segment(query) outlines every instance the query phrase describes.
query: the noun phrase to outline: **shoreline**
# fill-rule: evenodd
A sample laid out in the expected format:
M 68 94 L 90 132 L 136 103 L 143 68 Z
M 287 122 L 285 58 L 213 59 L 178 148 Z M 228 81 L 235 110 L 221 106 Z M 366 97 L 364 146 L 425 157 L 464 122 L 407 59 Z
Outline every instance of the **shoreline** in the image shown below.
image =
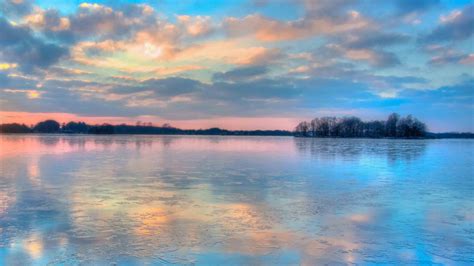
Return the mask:
M 102 134 L 84 133 L 66 133 L 62 132 L 52 133 L 40 133 L 36 132 L 26 133 L 6 133 L 0 132 L 0 135 L 35 135 L 40 136 L 44 135 L 49 136 L 100 136 L 147 136 L 208 136 L 251 137 L 291 137 L 301 139 L 363 139 L 386 140 L 390 139 L 397 140 L 419 140 L 442 139 L 474 139 L 474 133 L 428 133 L 435 136 L 417 137 L 410 138 L 396 137 L 325 137 L 296 136 L 292 134 L 280 134 L 282 135 L 274 134 L 251 134 L 253 133 L 245 134 L 185 134 L 179 133 L 175 134 L 131 133 L 106 133 Z

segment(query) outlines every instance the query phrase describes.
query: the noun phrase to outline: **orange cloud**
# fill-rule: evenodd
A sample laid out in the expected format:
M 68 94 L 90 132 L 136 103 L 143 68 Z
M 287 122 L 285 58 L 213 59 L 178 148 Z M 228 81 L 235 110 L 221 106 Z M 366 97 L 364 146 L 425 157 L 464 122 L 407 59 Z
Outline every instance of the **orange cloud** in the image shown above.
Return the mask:
M 186 32 L 192 36 L 201 36 L 210 33 L 212 30 L 210 18 L 209 16 L 196 16 L 194 17 L 186 15 L 179 15 L 181 16 L 177 16 L 178 22 L 185 28 Z
M 280 53 L 278 49 L 272 49 L 261 46 L 253 46 L 245 42 L 234 40 L 222 40 L 218 41 L 210 41 L 200 44 L 195 45 L 183 50 L 176 55 L 175 59 L 185 61 L 189 60 L 206 62 L 210 60 L 230 64 L 251 64 L 259 62 L 262 63 L 267 62 L 278 57 Z
M 55 16 L 54 19 L 48 17 L 46 11 L 39 8 L 36 8 L 35 12 L 29 15 L 24 18 L 25 22 L 29 25 L 36 28 L 47 28 L 52 31 L 64 31 L 70 29 L 71 23 L 68 17 L 63 17 Z

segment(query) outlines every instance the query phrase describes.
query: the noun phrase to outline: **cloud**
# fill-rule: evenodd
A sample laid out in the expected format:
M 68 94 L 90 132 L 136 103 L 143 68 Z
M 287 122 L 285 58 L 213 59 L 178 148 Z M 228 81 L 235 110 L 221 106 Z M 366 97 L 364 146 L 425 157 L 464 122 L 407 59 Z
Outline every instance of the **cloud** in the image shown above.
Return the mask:
M 69 18 L 65 17 L 61 17 L 58 11 L 54 9 L 43 10 L 39 9 L 38 12 L 32 13 L 25 17 L 25 21 L 31 26 L 38 28 L 46 28 L 52 32 L 63 31 L 70 29 L 70 22 Z
M 265 17 L 258 14 L 249 15 L 242 18 L 231 17 L 226 19 L 223 24 L 224 29 L 229 36 L 236 37 L 251 35 L 261 41 L 274 41 L 293 40 L 312 37 L 319 35 L 331 34 L 345 32 L 366 27 L 369 25 L 369 22 L 356 11 L 349 11 L 341 18 L 317 17 L 306 17 L 301 19 L 290 21 L 281 21 Z
M 36 88 L 37 81 L 33 79 L 20 76 L 16 75 L 10 75 L 5 72 L 0 72 L 0 88 L 3 89 L 25 90 Z
M 241 57 L 237 58 L 229 62 L 241 65 L 262 64 L 271 63 L 283 58 L 284 54 L 280 50 L 276 48 L 254 47 L 250 47 L 252 48 L 248 48 L 248 53 L 247 53 Z
M 452 51 L 447 52 L 437 56 L 432 57 L 429 61 L 428 64 L 433 65 L 441 65 L 457 63 L 461 63 L 461 62 L 465 63 L 469 63 L 470 59 L 470 55 L 465 54 Z
M 141 82 L 135 86 L 121 86 L 115 87 L 108 92 L 119 94 L 130 94 L 144 92 L 153 92 L 158 98 L 165 99 L 176 96 L 190 93 L 198 91 L 202 89 L 205 85 L 198 81 L 190 79 L 185 78 L 173 77 L 161 79 L 149 79 Z
M 380 67 L 391 67 L 402 64 L 401 63 L 401 62 L 395 53 L 383 51 L 373 51 L 373 53 L 371 57 L 369 57 L 369 61 L 375 66 Z
M 386 77 L 382 76 L 377 76 L 377 78 L 381 78 L 390 83 L 398 86 L 408 84 L 416 84 L 414 83 L 421 84 L 425 84 L 429 81 L 427 79 L 414 76 L 390 76 Z
M 174 54 L 173 59 L 179 61 L 190 61 L 201 62 L 216 61 L 221 63 L 241 65 L 264 64 L 274 62 L 284 57 L 283 53 L 277 48 L 267 48 L 263 46 L 251 45 L 244 41 L 234 40 L 211 40 L 192 45 L 182 49 Z
M 261 65 L 257 66 L 253 66 L 236 68 L 226 72 L 216 73 L 213 76 L 213 80 L 216 81 L 222 81 L 235 82 L 244 81 L 257 78 L 260 77 L 268 72 L 268 67 L 264 65 Z
M 0 51 L 0 58 L 5 61 L 18 64 L 23 71 L 28 72 L 34 71 L 36 69 L 44 69 L 58 62 L 60 58 L 65 57 L 68 53 L 68 49 L 52 43 L 47 43 L 40 39 L 34 36 L 30 28 L 23 26 L 15 26 L 11 24 L 3 18 L 0 18 L 0 44 L 2 48 Z
M 139 26 L 142 22 L 144 17 L 151 15 L 149 10 L 144 6 L 140 7 L 131 5 L 124 6 L 130 9 L 127 13 L 126 17 L 123 12 L 115 10 L 107 6 L 97 4 L 83 3 L 79 5 L 77 13 L 70 17 L 71 23 L 71 30 L 76 34 L 83 37 L 86 36 L 117 38 L 115 37 L 123 38 L 127 36 L 135 26 Z
M 445 16 L 441 16 L 440 20 L 441 20 L 440 24 L 430 33 L 422 38 L 427 42 L 448 41 L 455 41 L 466 40 L 474 34 L 474 4 L 470 4 L 465 7 L 461 10 L 456 10 L 452 11 L 449 15 Z
M 17 16 L 22 16 L 30 13 L 33 8 L 33 4 L 32 6 L 33 1 L 27 0 L 2 0 L 0 3 L 0 10 L 3 14 L 14 17 Z
M 459 83 L 428 90 L 407 90 L 400 93 L 399 97 L 405 100 L 406 104 L 406 108 L 412 110 L 417 113 L 417 117 L 427 122 L 430 126 L 430 130 L 437 131 L 443 130 L 458 131 L 468 131 L 472 132 L 474 129 L 474 95 L 473 91 L 474 85 L 474 81 L 472 78 Z M 437 116 L 431 116 L 434 112 Z
M 264 1 L 244 4 L 231 17 L 198 9 L 203 13 L 154 9 L 149 5 L 116 3 L 110 5 L 87 3 L 69 6 L 68 10 L 47 9 L 40 3 L 34 7 L 29 1 L 1 1 L 0 36 L 0 86 L 1 110 L 22 110 L 34 112 L 65 112 L 83 115 L 118 116 L 152 115 L 169 119 L 189 119 L 219 117 L 242 117 L 299 116 L 323 110 L 345 110 L 398 111 L 407 108 L 416 111 L 426 98 L 427 104 L 449 104 L 435 98 L 448 93 L 455 97 L 466 97 L 454 89 L 447 92 L 435 92 L 441 84 L 447 84 L 459 76 L 458 71 L 469 73 L 469 64 L 474 64 L 474 56 L 466 42 L 457 42 L 472 39 L 472 3 L 441 17 L 438 25 L 430 19 L 442 12 L 437 0 L 403 1 L 396 0 L 371 7 L 369 2 L 352 0 L 284 0 L 282 4 Z M 423 24 L 410 28 L 400 22 L 409 21 L 418 23 L 428 9 Z M 449 71 L 437 66 L 457 66 Z M 417 36 L 422 42 L 411 41 Z M 469 106 L 466 102 L 461 101 L 462 106 Z M 431 47 L 419 48 L 428 43 Z M 428 61 L 424 69 L 419 67 Z
M 20 93 L 26 95 L 27 98 L 30 99 L 37 99 L 41 97 L 41 92 L 37 90 L 21 90 L 9 89 L 5 89 L 2 91 L 9 93 Z
M 440 0 L 415 0 L 417 1 L 409 0 L 395 0 L 395 4 L 398 10 L 399 14 L 408 14 L 410 13 L 424 11 L 440 3 Z
M 48 78 L 52 77 L 59 78 L 65 78 L 72 77 L 76 78 L 81 75 L 88 75 L 93 74 L 92 72 L 75 68 L 60 67 L 54 66 L 49 68 L 47 72 L 47 76 Z
M 1 84 L 5 84 L 5 89 L 0 89 L 0 97 L 7 100 L 7 104 L 2 104 L 2 110 L 38 112 L 66 112 L 81 115 L 133 117 L 139 115 L 150 115 L 170 120 L 177 120 L 209 119 L 215 117 L 257 117 L 268 116 L 293 117 L 303 113 L 313 114 L 321 110 L 327 110 L 332 108 L 383 112 L 396 111 L 406 113 L 412 113 L 417 116 L 420 112 L 419 106 L 428 103 L 438 105 L 446 105 L 450 102 L 467 106 L 472 105 L 472 82 L 461 87 L 444 87 L 438 90 L 426 90 L 422 91 L 410 89 L 411 85 L 420 84 L 428 85 L 427 80 L 414 76 L 373 76 L 370 71 L 357 70 L 346 64 L 336 64 L 331 66 L 318 67 L 310 71 L 310 78 L 301 79 L 289 76 L 269 77 L 265 66 L 240 67 L 226 72 L 215 73 L 216 80 L 210 84 L 193 79 L 175 77 L 160 79 L 150 79 L 142 81 L 131 80 L 125 84 L 121 83 L 87 82 L 80 80 L 46 80 L 41 88 L 36 87 L 38 81 L 17 77 L 16 80 L 5 73 L 0 76 Z M 39 98 L 32 98 L 30 93 L 38 93 Z M 24 92 L 14 92 L 14 90 L 24 90 Z M 386 99 L 385 95 L 392 95 Z
M 387 50 L 393 46 L 408 44 L 411 38 L 408 35 L 395 32 L 387 32 L 378 27 L 370 27 L 362 29 L 355 30 L 345 33 L 334 34 L 328 38 L 328 43 L 316 49 L 313 55 L 313 59 L 318 58 L 318 63 L 335 61 L 343 59 L 347 61 L 365 62 L 374 67 L 392 67 L 402 64 L 396 53 Z
M 474 54 L 472 53 L 470 54 L 469 54 L 464 57 L 459 61 L 461 64 L 465 64 L 474 65 Z
M 135 85 L 117 86 L 105 92 L 124 95 L 116 99 L 122 101 L 130 101 L 129 106 L 142 107 L 146 106 L 163 107 L 160 111 L 153 109 L 153 114 L 163 117 L 179 119 L 186 118 L 204 118 L 216 115 L 226 116 L 239 115 L 253 116 L 275 114 L 285 114 L 294 113 L 297 108 L 324 107 L 334 106 L 334 104 L 346 106 L 349 102 L 360 101 L 373 101 L 378 98 L 365 83 L 354 83 L 350 78 L 341 77 L 337 80 L 323 77 L 316 77 L 308 79 L 295 79 L 290 77 L 272 78 L 265 76 L 266 70 L 264 66 L 240 67 L 226 72 L 214 74 L 214 82 L 207 84 L 196 80 L 180 78 L 151 79 Z M 399 84 L 419 81 L 408 77 L 400 77 Z
M 372 30 L 367 30 L 355 31 L 350 33 L 343 36 L 342 42 L 345 47 L 352 49 L 380 48 L 386 47 L 394 45 L 407 43 L 411 39 L 407 35 L 398 33 L 388 32 L 384 32 L 380 30 Z
M 306 17 L 323 17 L 340 18 L 344 19 L 345 14 L 351 6 L 353 6 L 358 2 L 355 0 L 321 0 L 317 1 L 309 0 L 301 0 L 305 8 Z
M 221 79 L 210 84 L 203 83 L 192 79 L 173 77 L 161 79 L 150 79 L 131 86 L 117 86 L 106 92 L 111 93 L 129 95 L 137 94 L 146 95 L 145 98 L 150 99 L 150 95 L 143 92 L 151 92 L 157 101 L 169 100 L 174 97 L 181 96 L 186 96 L 193 102 L 207 102 L 204 106 L 211 102 L 217 103 L 222 101 L 227 104 L 234 105 L 244 104 L 246 100 L 260 100 L 283 99 L 293 97 L 299 93 L 299 89 L 294 87 L 289 80 L 281 79 L 271 79 L 263 78 L 245 79 L 244 76 L 248 77 L 263 70 L 251 67 L 255 69 L 241 69 L 230 71 L 226 73 L 217 73 L 215 76 L 222 74 L 221 78 L 226 78 L 225 82 Z M 234 82 L 238 75 L 239 83 Z
M 138 115 L 144 112 L 144 109 L 134 108 L 127 108 L 124 101 L 107 101 L 99 97 L 89 97 L 88 92 L 95 96 L 105 94 L 104 84 L 100 84 L 92 82 L 87 82 L 76 80 L 47 80 L 40 87 L 38 81 L 15 76 L 4 76 L 0 75 L 0 80 L 3 87 L 0 85 L 0 99 L 6 99 L 1 105 L 3 111 L 17 111 L 19 110 L 27 112 L 66 112 L 86 115 L 103 114 L 121 116 L 129 116 Z
M 428 45 L 424 47 L 424 51 L 432 55 L 432 56 L 428 62 L 428 65 L 436 66 L 440 66 L 450 64 L 464 64 L 469 65 L 474 63 L 474 58 L 473 54 L 469 54 L 462 52 L 456 50 L 450 46 L 434 45 Z
M 308 80 L 322 79 L 339 80 L 344 80 L 349 83 L 347 86 L 360 86 L 356 84 L 364 84 L 368 93 L 379 96 L 388 95 L 397 96 L 397 92 L 406 89 L 417 88 L 430 82 L 427 79 L 415 76 L 395 76 L 377 75 L 368 69 L 361 69 L 357 64 L 345 62 L 340 62 L 339 60 L 331 61 L 324 60 L 324 57 L 317 60 L 322 60 L 325 64 L 313 64 L 305 67 L 303 72 L 293 71 L 289 71 L 290 77 L 302 77 Z M 341 91 L 339 95 L 345 95 Z M 317 52 L 318 56 L 321 53 Z
M 278 99 L 281 100 L 285 99 L 290 100 L 300 94 L 300 89 L 292 84 L 291 85 L 291 80 L 285 79 L 279 79 L 261 78 L 252 80 L 237 82 L 239 83 L 231 82 L 215 82 L 211 88 L 211 90 L 206 91 L 205 98 L 213 98 L 224 99 L 228 102 L 235 101 L 240 102 L 248 100 L 257 100 L 274 102 Z
M 211 23 L 211 18 L 208 16 L 194 16 L 194 17 L 186 15 L 179 15 L 181 16 L 177 16 L 178 24 L 183 27 L 188 34 L 195 37 L 197 36 L 201 36 L 206 35 L 212 32 L 213 30 Z
M 152 73 L 162 76 L 169 75 L 177 74 L 183 72 L 185 72 L 208 69 L 206 67 L 198 65 L 181 65 L 183 66 L 167 67 L 158 67 L 152 70 Z
M 112 58 L 115 54 L 120 53 L 144 61 L 169 61 L 190 60 L 185 54 L 200 52 L 207 49 L 213 42 L 208 43 L 204 39 L 201 44 L 197 42 L 212 32 L 211 26 L 207 24 L 210 18 L 204 17 L 178 16 L 175 24 L 164 21 L 157 18 L 149 23 L 141 25 L 139 22 L 142 18 L 137 18 L 133 21 L 137 23 L 136 27 L 132 30 L 125 32 L 113 33 L 117 36 L 110 38 L 104 36 L 95 40 L 87 40 L 76 43 L 72 49 L 73 53 L 73 59 L 77 62 L 87 65 L 93 65 L 103 67 L 119 68 L 123 70 L 131 70 L 126 68 L 133 65 L 126 62 L 117 62 L 117 60 Z M 168 72 L 162 67 L 156 67 L 157 73 Z M 232 51 L 228 52 L 224 49 L 219 53 L 225 53 L 230 56 Z M 140 72 L 143 64 L 140 66 L 133 66 Z M 211 51 L 205 51 L 209 53 L 207 59 L 212 57 Z M 153 67 L 147 67 L 147 71 L 152 71 Z M 182 65 L 196 65 L 187 62 Z M 195 70 L 198 68 L 194 67 L 190 70 Z M 180 71 L 170 71 L 176 73 Z M 202 66 L 201 69 L 206 67 Z
M 157 18 L 152 7 L 142 4 L 133 4 L 121 5 L 118 11 L 112 8 L 104 5 L 92 3 L 82 3 L 78 7 L 75 13 L 67 16 L 62 16 L 57 9 L 50 9 L 44 10 L 38 7 L 34 12 L 25 17 L 25 22 L 32 27 L 40 31 L 48 37 L 54 39 L 67 43 L 74 43 L 85 40 L 92 40 L 99 41 L 105 39 L 123 39 L 128 38 L 137 31 L 152 26 L 157 23 Z
M 204 86 L 201 82 L 194 80 L 185 78 L 173 77 L 162 79 L 150 79 L 143 82 L 142 83 L 145 88 L 150 90 L 154 92 L 157 96 L 162 97 L 169 97 L 176 96 L 198 91 Z
M 336 44 L 331 44 L 326 47 L 327 50 L 329 50 L 328 54 L 338 54 L 342 55 L 346 58 L 353 61 L 363 61 L 367 62 L 371 65 L 377 67 L 391 67 L 402 64 L 398 58 L 395 53 L 385 51 L 381 49 L 351 49 L 351 48 Z
M 0 70 L 7 70 L 16 68 L 18 65 L 14 63 L 13 64 L 7 63 L 0 63 Z
M 58 10 L 53 9 L 43 10 L 38 8 L 36 11 L 28 15 L 24 18 L 26 24 L 34 29 L 42 31 L 43 34 L 49 38 L 63 41 L 64 42 L 69 43 L 75 40 L 75 36 L 73 31 L 71 29 L 71 21 L 69 17 L 65 17 L 61 16 Z
M 469 79 L 460 83 L 447 86 L 443 86 L 435 89 L 429 90 L 406 90 L 401 93 L 401 97 L 412 98 L 417 98 L 420 100 L 426 100 L 426 102 L 449 103 L 461 102 L 470 105 L 474 108 L 474 96 L 473 92 L 474 88 L 474 79 Z

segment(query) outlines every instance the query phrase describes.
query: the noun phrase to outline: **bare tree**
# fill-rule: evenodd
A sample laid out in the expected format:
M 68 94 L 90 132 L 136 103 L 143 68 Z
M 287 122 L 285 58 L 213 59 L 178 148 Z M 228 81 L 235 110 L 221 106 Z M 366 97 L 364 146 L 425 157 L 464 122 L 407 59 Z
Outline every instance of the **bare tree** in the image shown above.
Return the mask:
M 299 123 L 295 129 L 295 133 L 297 136 L 308 137 L 309 135 L 310 125 L 311 124 L 305 121 L 304 121 L 300 123 Z
M 397 124 L 400 117 L 397 113 L 393 113 L 391 114 L 390 114 L 386 122 L 386 127 L 385 132 L 386 130 L 386 136 L 391 137 L 396 137 L 397 135 Z
M 387 121 L 376 121 L 364 122 L 360 119 L 356 117 L 342 117 L 344 118 L 329 117 L 315 118 L 308 123 L 306 121 L 299 123 L 295 130 L 295 136 L 314 137 L 368 137 L 372 138 L 391 137 L 407 138 L 422 137 L 426 135 L 426 125 L 410 115 L 402 118 L 396 113 L 392 113 L 388 118 Z

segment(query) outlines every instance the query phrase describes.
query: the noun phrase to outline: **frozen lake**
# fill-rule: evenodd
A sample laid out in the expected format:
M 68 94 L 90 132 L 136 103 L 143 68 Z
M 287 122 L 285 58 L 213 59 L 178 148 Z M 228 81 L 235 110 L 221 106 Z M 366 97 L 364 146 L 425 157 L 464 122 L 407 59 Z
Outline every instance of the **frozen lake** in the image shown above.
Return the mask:
M 233 265 L 352 264 L 424 264 L 473 265 L 474 259 L 474 140 L 380 140 L 358 139 L 303 139 L 286 137 L 127 136 L 1 135 L 0 142 L 0 265 L 56 264 L 71 265 L 109 265 L 164 264 Z

